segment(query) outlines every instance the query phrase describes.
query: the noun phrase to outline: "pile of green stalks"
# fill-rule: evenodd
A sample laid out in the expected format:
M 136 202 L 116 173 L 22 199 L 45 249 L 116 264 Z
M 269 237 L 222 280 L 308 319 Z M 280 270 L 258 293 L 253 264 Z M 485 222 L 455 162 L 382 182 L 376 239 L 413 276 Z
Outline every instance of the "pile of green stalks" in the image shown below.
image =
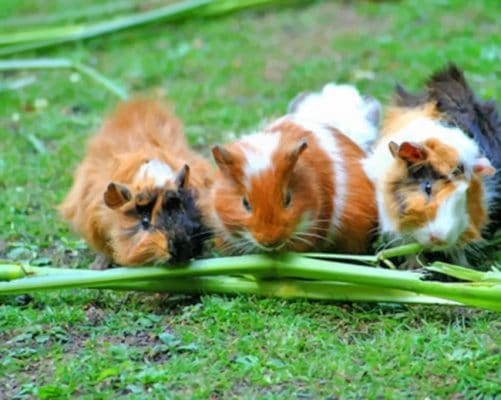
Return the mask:
M 494 311 L 501 311 L 501 272 L 494 268 L 488 272 L 482 272 L 450 264 L 436 262 L 418 271 L 406 271 L 377 267 L 381 263 L 390 263 L 389 259 L 398 256 L 413 254 L 421 250 L 419 245 L 412 244 L 384 251 L 376 255 L 359 256 L 351 255 L 307 253 L 303 254 L 249 255 L 196 260 L 185 266 L 169 267 L 140 267 L 116 268 L 104 271 L 31 266 L 6 262 L 0 262 L 0 295 L 17 295 L 36 291 L 83 288 L 194 294 L 240 294 L 287 298 L 303 298 L 320 300 L 354 302 L 379 302 L 450 305 L 482 308 Z M 430 276 L 447 276 L 455 282 L 431 280 Z
M 137 11 L 138 5 L 132 4 L 119 7 L 112 7 L 112 3 L 104 4 L 100 7 L 95 6 L 88 9 L 80 9 L 59 17 L 55 16 L 47 20 L 30 18 L 26 20 L 17 17 L 14 21 L 2 21 L 2 26 L 7 27 L 7 32 L 0 28 L 0 56 L 10 55 L 30 50 L 38 49 L 110 34 L 119 31 L 155 23 L 180 22 L 187 19 L 215 17 L 251 8 L 288 5 L 300 2 L 297 0 L 184 0 L 157 7 L 153 7 L 144 11 Z M 68 20 L 78 20 L 83 18 L 86 22 L 53 25 Z M 23 26 L 22 30 L 11 31 L 13 26 Z M 112 18 L 108 15 L 110 11 L 114 14 Z
M 208 18 L 260 7 L 281 6 L 303 3 L 298 0 L 191 0 L 173 1 L 166 5 L 166 1 L 150 0 L 141 5 L 131 2 L 106 2 L 102 4 L 54 15 L 14 18 L 0 21 L 0 57 L 9 56 L 31 50 L 41 49 L 107 35 L 120 31 L 157 23 L 173 23 L 195 18 Z M 0 71 L 42 69 L 72 69 L 89 78 L 120 99 L 125 99 L 129 96 L 126 90 L 88 65 L 65 58 L 50 58 L 10 59 L 0 61 Z M 157 3 L 165 3 L 159 7 Z

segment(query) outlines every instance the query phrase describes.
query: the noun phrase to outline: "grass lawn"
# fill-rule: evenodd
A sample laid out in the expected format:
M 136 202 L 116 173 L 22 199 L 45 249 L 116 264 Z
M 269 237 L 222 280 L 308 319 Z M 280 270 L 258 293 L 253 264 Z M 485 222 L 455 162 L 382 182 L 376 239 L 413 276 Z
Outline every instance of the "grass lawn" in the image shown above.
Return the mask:
M 247 297 L 202 296 L 198 297 L 168 296 L 83 290 L 71 290 L 0 299 L 0 399 L 42 398 L 140 398 L 279 398 L 283 399 L 352 398 L 486 398 L 495 398 L 501 391 L 501 319 L 499 314 L 459 308 L 382 305 L 344 305 Z M 462 66 L 479 96 L 501 99 L 501 50 L 499 38 L 500 4 L 493 0 L 387 1 L 383 2 L 314 2 L 294 7 L 269 9 L 177 24 L 158 24 L 20 56 L 66 57 L 90 65 L 134 93 L 151 93 L 172 99 L 192 143 L 206 152 L 206 145 L 252 129 L 266 119 L 283 114 L 289 100 L 303 89 L 316 89 L 332 79 L 356 84 L 365 92 L 387 102 L 396 80 L 416 89 L 430 72 L 451 59 Z M 84 152 L 85 142 L 117 99 L 87 78 L 66 70 L 12 72 L 0 74 L 0 258 L 31 261 L 36 265 L 86 267 L 94 255 L 59 219 L 54 209 L 69 188 L 74 169 Z M 9 30 L 3 20 L 29 15 L 71 11 L 100 1 L 28 0 L 2 0 L 0 30 Z M 33 81 L 19 90 L 5 90 L 5 83 Z

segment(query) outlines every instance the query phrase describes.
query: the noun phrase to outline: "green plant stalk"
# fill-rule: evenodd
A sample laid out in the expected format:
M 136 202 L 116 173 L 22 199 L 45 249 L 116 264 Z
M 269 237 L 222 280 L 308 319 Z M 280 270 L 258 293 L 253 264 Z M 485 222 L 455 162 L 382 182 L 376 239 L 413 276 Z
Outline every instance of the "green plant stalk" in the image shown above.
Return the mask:
M 125 12 L 133 12 L 137 4 L 132 1 L 115 1 L 111 2 L 106 2 L 102 4 L 98 4 L 83 8 L 70 8 L 62 12 L 47 15 L 41 14 L 16 17 L 0 20 L 0 29 L 3 29 L 11 27 L 17 27 L 21 26 L 25 29 L 30 26 L 35 26 L 46 25 L 64 22 L 70 20 L 101 17 L 105 15 L 110 15 Z M 161 1 L 159 0 L 142 3 L 148 6 L 152 3 L 158 3 Z
M 15 263 L 9 260 L 0 260 L 0 282 L 5 281 L 9 281 L 26 278 L 35 277 L 48 276 L 67 275 L 69 274 L 82 276 L 95 274 L 97 271 L 86 269 L 59 268 L 51 267 L 35 267 L 21 263 Z
M 109 33 L 163 19 L 170 17 L 179 17 L 187 13 L 193 13 L 194 10 L 211 3 L 212 0 L 188 0 L 145 12 L 122 17 L 107 21 L 90 24 L 71 25 L 60 27 L 51 27 L 29 31 L 26 31 L 0 35 L 0 45 L 11 44 L 16 44 L 28 42 L 48 41 L 58 39 L 65 39 L 65 41 L 71 41 L 84 39 Z
M 199 15 L 205 17 L 210 17 L 222 15 L 233 12 L 265 5 L 275 5 L 284 4 L 299 3 L 299 0 L 229 0 L 219 0 L 211 2 L 207 7 L 200 8 Z
M 339 254 L 331 253 L 300 253 L 299 255 L 304 257 L 321 259 L 332 260 L 342 260 L 366 263 L 372 265 L 376 265 L 381 261 L 385 261 L 391 258 L 410 255 L 417 254 L 423 250 L 423 247 L 417 243 L 411 243 L 383 250 L 374 255 Z
M 501 312 L 501 285 L 490 283 L 446 283 L 421 280 L 423 274 L 407 271 L 399 271 L 367 267 L 337 262 L 329 262 L 322 260 L 314 260 L 304 257 L 290 255 L 283 260 L 277 269 L 279 276 L 321 280 L 332 280 L 363 285 L 402 290 L 418 293 L 460 302 L 471 306 L 482 307 Z
M 284 298 L 302 298 L 337 301 L 390 302 L 424 304 L 459 304 L 450 301 L 399 290 L 388 290 L 340 282 L 295 280 L 291 279 L 250 279 L 242 277 L 224 276 L 198 276 L 187 278 L 151 279 L 115 280 L 106 282 L 95 283 L 95 279 L 106 272 L 88 270 L 60 268 L 23 266 L 19 264 L 0 264 L 0 279 L 7 280 L 13 280 L 8 291 L 0 290 L 0 294 L 16 294 L 25 293 L 26 285 L 20 288 L 16 287 L 18 283 L 28 283 L 32 289 L 34 282 L 37 286 L 42 282 L 44 286 L 36 287 L 36 290 L 52 290 L 72 287 L 153 292 L 185 293 L 190 294 L 200 293 L 241 294 L 251 294 L 269 297 L 277 296 Z M 61 277 L 65 276 L 64 285 L 54 285 L 49 283 L 47 279 L 42 280 L 37 278 Z M 76 279 L 79 285 L 71 285 Z M 141 268 L 142 272 L 148 268 Z
M 91 24 L 71 25 L 63 27 L 45 28 L 11 34 L 0 34 L 0 45 L 8 45 L 0 48 L 0 55 L 7 55 L 21 52 L 94 37 L 161 20 L 169 22 L 180 20 L 187 16 L 202 17 L 210 17 L 252 7 L 269 4 L 295 2 L 295 0 L 246 0 L 238 1 L 191 0 L 173 4 L 160 8 L 133 15 L 124 16 L 113 20 Z
M 390 258 L 405 256 L 417 254 L 423 250 L 422 244 L 415 243 L 407 244 L 391 248 L 385 249 L 377 253 L 378 260 L 386 260 Z
M 328 281 L 323 282 L 287 279 L 277 280 L 252 280 L 239 277 L 219 276 L 217 277 L 199 277 L 184 279 L 126 282 L 94 286 L 93 287 L 101 289 L 124 290 L 195 294 L 230 294 L 235 295 L 239 294 L 254 295 L 266 297 L 297 298 L 304 298 L 318 300 L 369 302 L 389 302 L 419 304 L 441 304 L 456 305 L 460 303 L 433 297 L 420 295 L 409 292 L 391 289 L 382 291 L 378 288 Z
M 67 40 L 63 39 L 58 39 L 32 42 L 19 44 L 18 45 L 0 46 L 0 56 L 10 55 L 36 49 L 48 47 L 57 45 L 65 42 Z
M 501 311 L 501 285 L 487 282 L 459 283 L 446 283 L 421 280 L 422 274 L 406 271 L 396 271 L 355 265 L 351 264 L 311 259 L 291 254 L 287 254 L 279 257 L 270 257 L 262 255 L 253 255 L 194 261 L 189 267 L 171 269 L 158 267 L 132 268 L 121 268 L 105 271 L 77 270 L 73 273 L 57 274 L 54 268 L 45 270 L 49 276 L 39 276 L 0 283 L 0 294 L 20 294 L 28 291 L 106 285 L 114 285 L 124 282 L 134 283 L 136 281 L 188 278 L 212 275 L 237 275 L 250 274 L 268 277 L 297 278 L 340 282 L 379 288 L 383 290 L 402 290 L 457 302 L 468 305 Z M 8 267 L 6 276 L 12 278 L 13 271 Z M 31 274 L 36 269 L 28 270 L 24 266 L 23 273 Z
M 376 265 L 378 262 L 378 255 L 363 255 L 347 254 L 325 253 L 298 253 L 298 255 L 307 258 L 315 259 L 332 260 L 337 260 L 357 262 L 361 262 L 370 265 Z
M 54 269 L 41 268 L 44 272 L 43 276 L 36 275 L 36 268 L 29 270 L 27 266 L 23 269 L 36 276 L 0 283 L 0 294 L 19 294 L 35 290 L 43 290 L 80 287 L 88 287 L 92 285 L 107 284 L 113 284 L 119 282 L 132 282 L 140 280 L 187 278 L 211 275 L 250 274 L 257 275 L 268 275 L 273 268 L 274 260 L 268 257 L 259 255 L 244 256 L 199 260 L 194 261 L 187 267 L 165 268 L 166 267 L 117 268 L 104 271 L 76 270 L 72 273 L 57 274 Z M 2 272 L 7 264 L 2 264 L 0 268 L 0 280 L 5 279 Z M 12 276 L 13 272 L 9 267 L 7 277 Z
M 501 284 L 501 272 L 497 271 L 491 271 L 483 272 L 474 270 L 456 265 L 443 262 L 435 262 L 431 265 L 426 267 L 426 269 L 432 271 L 442 273 L 449 276 L 459 279 L 472 282 L 479 282 L 497 283 Z
M 124 99 L 128 97 L 127 93 L 124 89 L 117 85 L 94 69 L 80 63 L 76 63 L 70 60 L 61 58 L 57 58 L 51 59 L 44 58 L 40 59 L 8 60 L 0 61 L 0 71 L 23 69 L 23 70 L 36 69 L 47 69 L 72 68 L 93 80 L 121 99 Z

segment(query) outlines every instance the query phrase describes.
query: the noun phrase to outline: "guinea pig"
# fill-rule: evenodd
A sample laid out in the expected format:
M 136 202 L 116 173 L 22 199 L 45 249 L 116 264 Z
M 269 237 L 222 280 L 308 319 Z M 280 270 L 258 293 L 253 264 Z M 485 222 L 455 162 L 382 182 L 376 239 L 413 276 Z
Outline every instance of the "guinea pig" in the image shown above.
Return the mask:
M 377 136 L 377 129 L 373 122 L 375 101 L 362 98 L 357 90 L 351 86 L 329 84 L 319 93 L 301 95 L 292 103 L 289 114 L 270 124 L 264 130 L 253 133 L 225 146 L 217 145 L 213 147 L 212 152 L 219 169 L 208 197 L 208 222 L 216 236 L 216 243 L 222 252 L 235 254 L 253 252 L 304 251 L 331 249 L 344 252 L 359 253 L 366 251 L 377 219 L 373 185 L 362 169 L 361 160 L 365 155 L 363 149 Z
M 437 102 L 420 95 L 403 95 L 403 89 L 399 86 L 394 105 L 389 108 L 382 126 L 381 135 L 368 158 L 364 162 L 364 169 L 375 184 L 379 216 L 379 225 L 382 233 L 403 241 L 417 241 L 425 247 L 433 250 L 450 248 L 468 244 L 480 239 L 482 229 L 487 221 L 487 214 L 483 179 L 495 171 L 488 159 L 483 156 L 477 143 L 473 140 L 459 127 L 454 124 L 449 124 L 437 106 Z
M 495 176 L 486 178 L 485 182 L 489 221 L 487 232 L 492 233 L 501 227 L 501 118 L 494 100 L 482 101 L 477 98 L 466 80 L 464 73 L 457 65 L 452 63 L 433 73 L 426 83 L 425 93 L 413 94 L 406 91 L 403 87 L 399 86 L 397 100 L 398 104 L 408 108 L 411 104 L 416 106 L 428 103 L 435 104 L 438 111 L 437 119 L 443 123 L 459 128 L 476 142 L 485 156 L 496 170 Z
M 85 239 L 97 252 L 105 256 L 105 261 L 123 265 L 160 264 L 184 262 L 201 254 L 203 243 L 209 232 L 202 222 L 198 199 L 208 191 L 212 181 L 212 171 L 209 163 L 190 149 L 184 136 L 180 121 L 163 105 L 155 101 L 143 99 L 133 99 L 119 105 L 112 115 L 105 121 L 100 130 L 89 142 L 86 155 L 77 169 L 72 188 L 58 208 L 60 213 Z

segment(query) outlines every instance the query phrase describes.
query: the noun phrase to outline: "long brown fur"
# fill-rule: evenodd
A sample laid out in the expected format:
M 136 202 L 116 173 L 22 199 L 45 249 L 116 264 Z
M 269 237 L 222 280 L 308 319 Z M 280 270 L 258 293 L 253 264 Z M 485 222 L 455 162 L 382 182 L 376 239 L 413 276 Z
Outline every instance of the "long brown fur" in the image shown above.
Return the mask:
M 150 262 L 165 262 L 169 260 L 173 249 L 169 249 L 169 240 L 160 231 L 146 232 L 135 232 L 138 219 L 135 211 L 148 196 L 155 201 L 156 210 L 165 200 L 166 190 L 177 190 L 173 182 L 166 182 L 163 188 L 158 188 L 151 179 L 133 181 L 142 165 L 150 160 L 158 160 L 163 162 L 176 172 L 182 169 L 186 163 L 189 167 L 189 180 L 188 189 L 193 191 L 197 197 L 204 196 L 212 181 L 212 171 L 209 163 L 191 151 L 184 136 L 181 123 L 168 109 L 158 102 L 144 99 L 134 99 L 121 104 L 103 124 L 99 132 L 89 140 L 86 155 L 76 171 L 73 186 L 59 208 L 61 214 L 85 239 L 96 251 L 105 255 L 118 264 L 135 265 Z M 132 200 L 124 199 L 121 191 L 114 186 L 109 186 L 113 181 L 127 186 Z M 158 210 L 152 212 L 151 221 L 152 226 L 159 223 L 155 219 L 159 215 Z

